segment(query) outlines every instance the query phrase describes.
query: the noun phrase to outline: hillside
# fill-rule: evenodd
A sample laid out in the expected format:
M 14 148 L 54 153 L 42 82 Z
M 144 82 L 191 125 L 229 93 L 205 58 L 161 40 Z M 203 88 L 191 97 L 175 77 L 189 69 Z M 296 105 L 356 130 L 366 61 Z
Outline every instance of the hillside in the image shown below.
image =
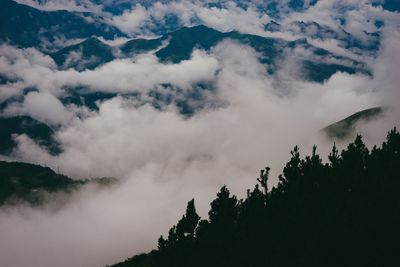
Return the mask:
M 19 201 L 27 202 L 33 205 L 37 205 L 43 203 L 45 200 L 45 193 L 53 193 L 62 191 L 66 192 L 74 189 L 83 184 L 83 181 L 77 181 L 63 175 L 58 174 L 49 168 L 31 164 L 18 162 L 8 162 L 0 161 L 0 206 L 8 202 L 21 202 Z
M 49 168 L 38 165 L 20 162 L 10 162 L 0 161 L 0 207 L 5 204 L 12 205 L 16 205 L 22 203 L 27 203 L 33 206 L 41 205 L 50 202 L 55 198 L 57 193 L 70 193 L 74 190 L 89 183 L 94 183 L 102 187 L 108 187 L 118 182 L 118 179 L 106 177 L 98 178 L 93 178 L 89 180 L 77 180 L 58 173 Z
M 376 119 L 380 117 L 385 112 L 387 108 L 381 107 L 375 107 L 369 109 L 363 110 L 349 116 L 344 119 L 325 127 L 322 131 L 328 138 L 333 139 L 345 139 L 351 136 L 354 132 L 357 123 L 364 121 L 368 121 Z
M 8 154 L 15 148 L 16 144 L 14 137 L 16 135 L 24 134 L 29 137 L 48 150 L 51 154 L 57 154 L 61 152 L 61 148 L 57 142 L 54 138 L 54 130 L 47 125 L 32 118 L 28 116 L 17 116 L 15 117 L 0 117 L 0 154 Z
M 122 32 L 116 28 L 103 23 L 101 18 L 95 18 L 93 14 L 87 13 L 70 12 L 65 10 L 51 11 L 43 11 L 25 5 L 19 4 L 11 0 L 2 0 L 0 12 L 0 41 L 9 43 L 23 47 L 38 47 L 44 50 L 53 49 L 60 46 L 55 45 L 55 41 L 59 41 L 71 39 L 88 38 L 94 35 L 103 37 L 107 39 L 112 39 L 119 36 L 125 36 Z M 50 47 L 43 46 L 45 39 Z
M 212 201 L 208 218 L 201 220 L 197 214 L 193 200 L 189 201 L 185 214 L 170 230 L 166 237 L 161 236 L 158 241 L 158 248 L 147 254 L 137 255 L 112 267 L 135 267 L 246 266 L 398 266 L 396 239 L 399 235 L 400 212 L 400 182 L 399 178 L 400 164 L 400 133 L 395 129 L 388 133 L 387 139 L 381 146 L 368 151 L 360 135 L 340 153 L 334 146 L 327 163 L 323 163 L 314 146 L 313 154 L 302 159 L 297 146 L 291 153 L 291 158 L 280 175 L 278 186 L 268 190 L 269 168 L 262 169 L 257 184 L 252 190 L 248 190 L 246 199 L 237 199 L 224 185 L 218 193 L 216 199 Z
M 155 49 L 161 47 L 155 54 L 162 63 L 178 63 L 184 60 L 188 60 L 195 48 L 202 49 L 208 51 L 219 43 L 224 40 L 232 40 L 251 47 L 261 55 L 260 61 L 265 65 L 267 70 L 272 74 L 276 71 L 276 62 L 284 58 L 286 49 L 304 48 L 308 50 L 318 57 L 318 61 L 310 58 L 300 58 L 301 67 L 305 79 L 318 82 L 322 82 L 326 80 L 338 71 L 349 73 L 368 73 L 369 71 L 359 62 L 333 54 L 326 50 L 312 46 L 304 39 L 297 40 L 292 42 L 285 41 L 277 38 L 268 38 L 255 35 L 241 33 L 234 31 L 224 33 L 202 25 L 191 27 L 184 27 L 180 29 L 162 36 L 156 39 L 133 39 L 119 46 L 113 47 L 103 43 L 95 38 L 90 38 L 78 44 L 66 47 L 50 55 L 61 68 L 73 67 L 79 70 L 87 69 L 92 69 L 112 60 L 118 58 L 128 58 L 138 54 L 150 51 Z M 66 59 L 73 58 L 72 53 L 79 56 L 79 61 L 74 62 Z M 351 64 L 346 64 L 332 63 L 331 59 L 335 59 L 339 62 L 351 62 Z M 165 40 L 168 44 L 164 47 L 160 46 Z

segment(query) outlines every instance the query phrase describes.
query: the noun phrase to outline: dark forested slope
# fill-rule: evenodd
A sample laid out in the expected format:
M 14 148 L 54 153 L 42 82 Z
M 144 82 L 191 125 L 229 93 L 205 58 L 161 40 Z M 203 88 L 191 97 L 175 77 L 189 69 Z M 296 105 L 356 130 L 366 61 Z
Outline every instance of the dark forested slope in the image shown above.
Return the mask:
M 65 10 L 49 11 L 39 10 L 26 5 L 20 4 L 11 0 L 1 0 L 0 17 L 0 42 L 7 42 L 22 47 L 37 47 L 43 50 L 54 48 L 55 43 L 73 39 L 88 38 L 92 36 L 101 36 L 107 39 L 124 36 L 122 32 L 116 28 L 108 25 L 100 18 L 91 13 L 77 12 L 70 12 Z
M 118 181 L 114 178 L 105 177 L 80 180 L 76 180 L 56 172 L 49 168 L 38 165 L 20 162 L 10 162 L 0 161 L 0 206 L 7 204 L 13 205 L 22 203 L 26 203 L 35 206 L 47 203 L 51 201 L 55 195 L 55 193 L 69 193 L 83 185 L 90 183 L 95 183 L 100 186 L 110 186 Z
M 334 146 L 327 163 L 323 163 L 315 148 L 312 155 L 301 158 L 297 146 L 291 153 L 291 158 L 283 170 L 278 186 L 268 191 L 267 184 L 269 168 L 262 169 L 258 183 L 253 190 L 248 190 L 246 199 L 240 200 L 232 195 L 225 186 L 221 189 L 212 203 L 208 219 L 201 221 L 196 212 L 193 200 L 188 203 L 186 213 L 178 223 L 171 228 L 167 237 L 160 237 L 157 249 L 147 254 L 142 254 L 115 265 L 119 267 L 133 266 L 138 267 L 151 266 L 155 267 L 224 266 L 333 266 L 399 266 L 398 251 L 400 216 L 400 134 L 394 129 L 388 133 L 387 140 L 379 147 L 374 147 L 370 152 L 359 136 L 340 153 Z
M 24 201 L 35 205 L 40 204 L 44 201 L 43 197 L 43 193 L 47 193 L 71 190 L 84 183 L 84 181 L 77 181 L 63 175 L 58 174 L 49 168 L 31 164 L 18 162 L 8 162 L 0 161 L 0 206 L 7 202 Z

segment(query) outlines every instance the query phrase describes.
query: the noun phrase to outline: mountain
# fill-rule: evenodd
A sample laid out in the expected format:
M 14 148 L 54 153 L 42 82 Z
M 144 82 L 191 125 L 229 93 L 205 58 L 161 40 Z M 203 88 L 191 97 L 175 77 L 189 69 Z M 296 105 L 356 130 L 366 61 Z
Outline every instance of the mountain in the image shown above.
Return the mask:
M 61 148 L 57 142 L 54 138 L 54 130 L 47 125 L 32 118 L 28 116 L 19 116 L 15 117 L 0 117 L 0 154 L 8 154 L 15 148 L 16 144 L 13 138 L 13 135 L 25 134 L 36 142 L 40 145 L 45 148 L 52 154 L 57 154 L 61 152 Z
M 69 93 L 60 98 L 61 102 L 66 105 L 72 104 L 89 108 L 91 110 L 98 110 L 98 106 L 97 103 L 103 101 L 110 99 L 117 96 L 117 93 L 95 92 L 91 91 L 86 88 L 78 87 L 71 88 L 65 88 Z
M 157 38 L 155 39 L 135 39 L 128 41 L 124 44 L 119 47 L 120 50 L 123 56 L 127 57 L 131 57 L 138 54 L 147 52 L 155 49 L 161 46 L 162 42 L 165 38 Z
M 115 58 L 111 47 L 94 37 L 90 37 L 84 41 L 75 45 L 69 46 L 49 55 L 53 58 L 57 65 L 64 69 L 70 68 L 74 68 L 78 70 L 93 69 L 98 66 L 113 60 Z
M 273 73 L 275 69 L 275 62 L 279 59 L 283 59 L 285 49 L 289 48 L 293 49 L 301 47 L 306 49 L 319 57 L 319 60 L 312 60 L 304 57 L 302 62 L 303 68 L 304 78 L 312 81 L 323 82 L 338 71 L 350 73 L 360 72 L 367 73 L 368 71 L 364 69 L 361 63 L 339 56 L 333 54 L 326 50 L 312 46 L 308 43 L 306 39 L 301 39 L 290 42 L 275 38 L 268 38 L 255 35 L 243 34 L 235 31 L 224 33 L 215 30 L 202 25 L 190 28 L 183 28 L 168 35 L 169 41 L 169 45 L 155 53 L 161 61 L 177 63 L 183 60 L 189 59 L 194 48 L 200 48 L 208 50 L 219 42 L 225 39 L 229 39 L 234 40 L 251 47 L 257 51 L 261 56 L 261 62 L 267 65 L 268 72 Z M 348 65 L 324 61 L 324 58 L 336 59 L 338 62 L 347 61 L 352 63 Z
M 44 200 L 44 194 L 48 193 L 71 190 L 84 183 L 83 181 L 77 181 L 63 175 L 58 174 L 49 168 L 31 164 L 18 162 L 8 162 L 0 161 L 0 206 L 6 203 L 12 201 L 16 202 L 23 201 L 36 205 L 41 204 Z
M 20 162 L 10 162 L 0 161 L 0 207 L 5 204 L 18 204 L 22 202 L 35 206 L 43 204 L 49 201 L 54 197 L 56 193 L 69 193 L 83 185 L 90 183 L 94 183 L 102 187 L 108 187 L 118 182 L 118 179 L 106 177 L 98 178 L 93 178 L 89 180 L 76 180 L 61 174 L 56 173 L 52 169 L 38 165 Z
M 229 39 L 250 46 L 260 54 L 260 62 L 264 64 L 270 74 L 275 73 L 276 63 L 283 59 L 285 51 L 298 48 L 302 48 L 312 53 L 316 60 L 307 57 L 301 58 L 300 64 L 304 79 L 319 82 L 323 82 L 338 71 L 350 73 L 360 72 L 367 73 L 362 64 L 340 56 L 335 55 L 326 50 L 312 46 L 305 38 L 290 42 L 274 38 L 267 38 L 255 35 L 245 34 L 233 31 L 224 33 L 201 25 L 190 28 L 186 27 L 154 39 L 132 39 L 119 46 L 111 46 L 94 37 L 90 37 L 79 43 L 65 47 L 53 53 L 49 53 L 60 69 L 74 68 L 80 71 L 87 69 L 93 69 L 117 58 L 129 58 L 141 53 L 148 52 L 160 48 L 155 54 L 161 62 L 168 62 L 177 63 L 190 58 L 193 49 L 200 48 L 208 51 L 220 42 Z M 0 118 L 0 154 L 9 154 L 17 143 L 12 139 L 13 134 L 26 134 L 31 138 L 53 154 L 61 153 L 61 149 L 53 137 L 54 131 L 48 126 L 29 117 L 15 117 L 11 118 Z M 168 94 L 168 90 L 179 90 L 179 88 L 172 88 L 162 92 L 150 90 L 149 96 L 150 102 L 153 106 L 158 107 L 174 102 L 183 115 L 189 116 L 202 107 L 206 101 L 200 93 L 204 90 L 212 90 L 212 84 L 198 84 L 193 86 L 192 90 L 186 91 L 174 98 L 170 95 L 178 94 Z M 108 93 L 96 92 L 83 87 L 64 88 L 68 93 L 60 97 L 63 104 L 73 104 L 87 107 L 92 110 L 97 110 L 97 102 L 115 97 L 117 93 Z M 0 103 L 0 108 L 4 108 L 13 99 Z M 0 83 L 8 82 L 6 77 L 0 76 Z M 337 63 L 323 60 L 326 58 L 335 59 Z M 137 97 L 134 93 L 127 97 Z M 341 62 L 351 62 L 347 64 L 338 64 Z M 22 6 L 13 2 L 18 7 Z M 23 6 L 24 9 L 30 7 Z
M 202 25 L 198 26 L 192 27 L 184 27 L 163 37 L 165 39 L 169 39 L 168 46 L 156 52 L 157 57 L 162 61 L 169 61 L 175 63 L 177 63 L 183 60 L 189 59 L 192 52 L 195 47 L 201 48 L 207 50 L 209 49 L 223 39 L 224 39 L 224 34 L 220 32 Z
M 364 33 L 368 36 L 368 40 L 361 40 L 347 32 L 341 27 L 334 29 L 326 25 L 321 25 L 314 21 L 293 21 L 288 27 L 292 33 L 296 34 L 300 34 L 307 37 L 317 39 L 323 40 L 327 40 L 332 39 L 341 42 L 343 47 L 350 50 L 354 53 L 367 53 L 365 52 L 376 53 L 380 46 L 380 33 Z M 277 26 L 271 23 L 266 26 L 270 27 Z M 276 31 L 280 29 L 279 27 Z
M 95 68 L 117 57 L 122 58 L 131 57 L 135 55 L 153 50 L 160 46 L 164 41 L 169 43 L 154 53 L 162 62 L 180 63 L 183 60 L 189 59 L 193 50 L 197 48 L 209 50 L 223 40 L 230 39 L 249 46 L 256 50 L 261 56 L 261 62 L 265 64 L 269 72 L 273 73 L 275 69 L 275 62 L 279 59 L 283 59 L 285 49 L 305 48 L 318 57 L 318 61 L 307 58 L 302 59 L 305 78 L 312 81 L 323 82 L 336 72 L 339 71 L 350 73 L 361 72 L 366 73 L 368 72 L 361 63 L 344 57 L 333 54 L 326 50 L 312 46 L 308 43 L 306 39 L 300 39 L 292 42 L 288 42 L 277 38 L 268 38 L 255 35 L 243 34 L 235 31 L 223 33 L 203 25 L 191 27 L 185 27 L 156 39 L 133 39 L 120 46 L 114 47 L 109 46 L 94 38 L 90 38 L 79 44 L 66 47 L 51 55 L 56 62 L 61 67 L 74 67 L 79 70 L 86 68 Z M 82 59 L 72 63 L 71 59 L 72 55 L 79 55 Z M 346 62 L 348 64 L 332 63 L 332 58 L 339 62 Z
M 156 49 L 162 44 L 163 38 L 151 39 L 132 39 L 121 45 L 113 47 L 101 41 L 95 37 L 91 37 L 79 43 L 65 47 L 53 53 L 49 54 L 60 68 L 63 69 L 73 68 L 80 71 L 87 69 L 93 69 L 117 58 L 127 58 Z
M 369 109 L 363 110 L 345 118 L 345 119 L 341 120 L 326 127 L 321 131 L 329 138 L 334 139 L 345 139 L 351 136 L 354 132 L 357 123 L 364 121 L 368 121 L 376 119 L 380 117 L 384 113 L 387 108 L 381 107 L 375 107 Z
M 10 43 L 22 47 L 36 47 L 42 50 L 50 50 L 62 46 L 66 41 L 76 39 L 88 38 L 92 36 L 101 36 L 107 39 L 125 36 L 120 30 L 103 22 L 103 19 L 91 13 L 70 12 L 65 10 L 53 11 L 44 11 L 33 8 L 29 6 L 20 4 L 10 0 L 2 0 L 0 12 L 0 41 Z

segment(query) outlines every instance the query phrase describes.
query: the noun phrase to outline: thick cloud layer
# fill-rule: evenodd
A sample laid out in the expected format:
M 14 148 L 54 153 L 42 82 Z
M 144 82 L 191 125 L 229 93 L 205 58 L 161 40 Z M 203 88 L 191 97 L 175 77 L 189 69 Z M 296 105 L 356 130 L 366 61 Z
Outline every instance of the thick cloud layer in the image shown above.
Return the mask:
M 252 49 L 230 42 L 225 42 L 216 47 L 207 57 L 218 63 L 219 69 L 216 75 L 217 96 L 223 104 L 220 108 L 203 110 L 190 118 L 184 118 L 172 107 L 159 111 L 148 105 L 137 107 L 129 100 L 118 97 L 102 103 L 98 112 L 84 119 L 74 119 L 58 132 L 57 136 L 66 151 L 57 157 L 50 156 L 25 136 L 18 137 L 19 147 L 14 156 L 18 159 L 60 167 L 63 172 L 77 177 L 100 176 L 114 176 L 122 179 L 122 184 L 107 190 L 87 189 L 78 193 L 69 205 L 55 213 L 27 208 L 4 210 L 0 213 L 1 252 L 2 266 L 71 266 L 99 266 L 117 261 L 136 253 L 154 248 L 158 233 L 164 233 L 179 217 L 187 200 L 195 196 L 200 213 L 205 216 L 209 203 L 220 186 L 226 184 L 236 193 L 241 194 L 254 184 L 258 169 L 267 164 L 274 168 L 272 184 L 276 183 L 276 177 L 294 145 L 301 144 L 304 149 L 311 149 L 310 137 L 315 136 L 322 127 L 351 113 L 374 106 L 386 104 L 386 93 L 378 81 L 390 78 L 378 75 L 374 78 L 338 73 L 323 85 L 287 79 L 283 82 L 267 75 L 263 66 L 258 62 L 257 55 Z M 370 136 L 370 142 L 382 141 L 384 131 L 400 121 L 389 121 L 381 132 Z M 319 149 L 326 153 L 331 146 L 331 142 L 322 142 Z M 22 253 L 22 247 L 30 247 Z M 399 49 L 388 45 L 388 49 Z
M 125 92 L 146 91 L 158 84 L 172 84 L 185 89 L 195 83 L 213 79 L 214 74 L 218 67 L 218 62 L 203 51 L 194 51 L 190 60 L 183 61 L 178 64 L 163 64 L 159 63 L 157 57 L 152 54 L 148 54 L 140 55 L 133 59 L 118 59 L 106 64 L 95 70 L 78 71 L 73 69 L 69 69 L 64 71 L 58 71 L 54 63 L 50 57 L 42 54 L 34 49 L 17 49 L 11 46 L 3 45 L 0 48 L 0 72 L 17 81 L 1 85 L 2 91 L 9 92 L 5 97 L 9 97 L 11 92 L 20 93 L 23 88 L 30 87 L 34 87 L 40 90 L 52 91 L 58 95 L 63 87 L 86 86 L 98 91 L 119 92 Z

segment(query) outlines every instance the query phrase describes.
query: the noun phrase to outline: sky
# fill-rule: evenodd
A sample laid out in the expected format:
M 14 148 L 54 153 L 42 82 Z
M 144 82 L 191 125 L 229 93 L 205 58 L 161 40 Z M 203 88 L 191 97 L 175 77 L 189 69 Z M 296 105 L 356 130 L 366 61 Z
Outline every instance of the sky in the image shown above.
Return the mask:
M 0 208 L 0 265 L 9 267 L 26 266 L 104 266 L 155 248 L 158 236 L 165 233 L 183 214 L 187 201 L 194 198 L 201 217 L 206 218 L 209 204 L 222 185 L 226 184 L 233 193 L 243 198 L 246 189 L 254 186 L 259 170 L 266 166 L 272 167 L 270 185 L 276 185 L 278 175 L 289 158 L 291 149 L 298 144 L 303 156 L 311 153 L 314 143 L 325 159 L 334 142 L 319 134 L 322 128 L 361 110 L 378 106 L 391 107 L 379 120 L 357 124 L 357 132 L 362 133 L 368 146 L 381 143 L 390 129 L 400 125 L 399 87 L 400 35 L 400 14 L 369 5 L 370 1 L 323 0 L 303 11 L 291 11 L 279 21 L 283 27 L 277 32 L 265 31 L 264 26 L 273 19 L 253 5 L 244 10 L 231 1 L 221 8 L 205 6 L 201 1 L 158 2 L 148 7 L 140 4 L 117 15 L 106 14 L 106 21 L 132 36 L 153 35 L 151 25 L 156 17 L 161 22 L 167 13 L 176 13 L 184 26 L 192 25 L 194 16 L 203 24 L 221 31 L 233 30 L 263 36 L 273 36 L 292 40 L 304 36 L 291 28 L 292 21 L 315 21 L 340 33 L 342 29 L 367 43 L 369 36 L 366 32 L 379 32 L 382 44 L 376 53 L 346 49 L 341 38 L 321 38 L 307 37 L 314 43 L 347 56 L 356 58 L 369 66 L 373 75 L 337 73 L 323 83 L 304 81 L 299 65 L 300 59 L 297 53 L 286 53 L 275 74 L 269 74 L 259 60 L 260 55 L 250 47 L 228 39 L 207 51 L 195 49 L 189 59 L 175 64 L 160 62 L 152 51 L 132 58 L 116 59 L 93 70 L 58 69 L 54 61 L 36 48 L 20 48 L 4 44 L 0 45 L 0 71 L 15 81 L 0 86 L 0 102 L 15 97 L 22 97 L 22 101 L 15 102 L 2 111 L 2 116 L 28 115 L 57 129 L 56 136 L 64 151 L 59 155 L 52 155 L 25 135 L 14 136 L 18 144 L 12 154 L 1 159 L 25 161 L 49 166 L 75 178 L 102 177 L 117 177 L 121 182 L 110 188 L 87 186 L 73 194 L 69 201 L 58 209 L 54 209 L 55 203 L 50 203 L 41 208 L 32 208 L 24 205 Z M 154 88 L 164 92 L 163 84 L 189 92 L 197 83 L 211 83 L 215 89 L 203 91 L 205 106 L 190 117 L 181 115 L 174 104 L 157 107 L 123 95 L 138 92 L 145 94 Z M 117 92 L 117 97 L 98 103 L 98 111 L 70 104 L 63 104 L 60 99 L 68 93 L 65 87 L 84 86 L 94 92 Z M 84 0 L 84 5 L 71 1 L 50 1 L 45 5 L 35 7 L 47 10 L 62 9 L 79 12 L 84 8 L 93 12 L 104 13 L 103 7 Z M 378 29 L 373 20 L 385 20 L 385 26 Z M 353 8 L 343 14 L 338 11 L 345 6 Z M 32 1 L 19 0 L 20 3 L 35 5 Z M 26 88 L 37 88 L 37 90 L 24 94 Z M 346 16 L 346 22 L 343 26 L 338 19 Z M 55 202 L 62 200 L 66 196 L 56 196 Z M 345 146 L 348 141 L 338 142 L 339 147 Z

